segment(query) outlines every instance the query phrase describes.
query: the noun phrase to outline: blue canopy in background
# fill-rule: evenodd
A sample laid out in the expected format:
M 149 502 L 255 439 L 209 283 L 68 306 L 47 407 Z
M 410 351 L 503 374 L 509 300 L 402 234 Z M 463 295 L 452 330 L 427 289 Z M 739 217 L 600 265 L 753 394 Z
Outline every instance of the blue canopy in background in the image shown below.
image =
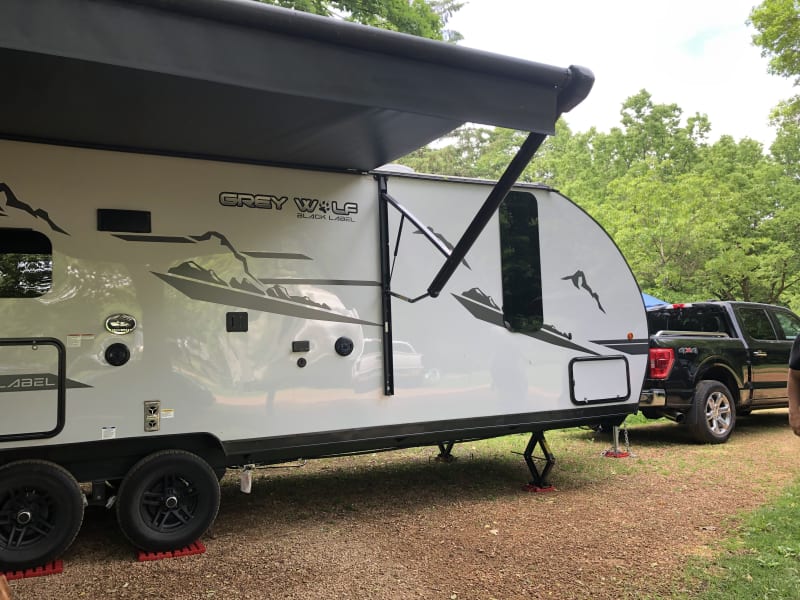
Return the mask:
M 665 301 L 645 293 L 642 293 L 642 297 L 646 308 L 659 305 L 670 304 Z

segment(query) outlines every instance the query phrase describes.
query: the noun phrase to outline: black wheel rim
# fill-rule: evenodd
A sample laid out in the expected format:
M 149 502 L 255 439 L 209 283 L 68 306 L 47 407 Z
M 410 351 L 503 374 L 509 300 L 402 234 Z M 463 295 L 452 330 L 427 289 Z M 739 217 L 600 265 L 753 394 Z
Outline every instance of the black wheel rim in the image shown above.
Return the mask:
M 10 551 L 19 551 L 24 550 L 50 537 L 57 528 L 57 512 L 53 496 L 45 489 L 22 486 L 7 491 L 0 499 L 0 548 Z
M 141 496 L 140 511 L 144 523 L 153 530 L 162 533 L 169 533 L 177 531 L 189 525 L 196 517 L 198 513 L 199 493 L 195 485 L 187 479 L 179 475 L 173 474 L 166 474 L 152 481 Z

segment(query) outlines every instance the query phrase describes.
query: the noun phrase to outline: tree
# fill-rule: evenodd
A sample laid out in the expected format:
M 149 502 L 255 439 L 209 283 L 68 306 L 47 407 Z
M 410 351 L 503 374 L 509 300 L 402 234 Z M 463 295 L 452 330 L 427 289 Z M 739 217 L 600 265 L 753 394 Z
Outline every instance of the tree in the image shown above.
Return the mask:
M 795 87 L 800 86 L 800 4 L 795 0 L 764 0 L 761 4 L 754 8 L 748 21 L 759 32 L 753 36 L 753 43 L 762 48 L 762 56 L 769 58 L 769 72 L 788 78 L 793 78 Z M 775 142 L 771 148 L 773 155 L 784 164 L 795 177 L 800 176 L 798 172 L 798 150 L 800 139 L 800 94 L 781 102 L 772 113 L 771 121 L 778 129 Z
M 790 101 L 783 101 L 772 111 L 770 123 L 777 127 L 776 137 L 770 148 L 772 156 L 783 165 L 786 174 L 800 181 L 800 114 Z
M 266 3 L 324 16 L 335 16 L 363 24 L 432 39 L 456 42 L 463 37 L 457 32 L 446 29 L 446 24 L 455 12 L 463 6 L 463 2 L 451 0 L 271 0 L 258 0 Z
M 769 58 L 769 72 L 785 77 L 795 79 L 795 85 L 800 85 L 800 4 L 795 0 L 764 0 L 761 4 L 754 8 L 750 15 L 748 22 L 755 27 L 758 33 L 752 36 L 754 44 L 762 48 L 762 56 Z
M 560 190 L 597 219 L 617 242 L 643 289 L 663 298 L 686 301 L 716 298 L 788 304 L 800 308 L 800 255 L 794 242 L 800 227 L 800 143 L 800 128 L 792 121 L 783 124 L 773 148 L 782 150 L 778 159 L 764 154 L 761 144 L 746 138 L 736 143 L 729 135 L 710 145 L 706 139 L 711 126 L 706 115 L 696 114 L 687 118 L 676 104 L 656 104 L 645 89 L 623 102 L 619 125 L 606 134 L 595 129 L 574 134 L 561 119 L 556 125 L 556 135 L 547 139 L 519 180 L 546 183 Z M 493 179 L 499 178 L 526 134 L 505 129 L 468 126 L 457 131 L 444 146 L 422 149 L 400 160 L 418 171 Z

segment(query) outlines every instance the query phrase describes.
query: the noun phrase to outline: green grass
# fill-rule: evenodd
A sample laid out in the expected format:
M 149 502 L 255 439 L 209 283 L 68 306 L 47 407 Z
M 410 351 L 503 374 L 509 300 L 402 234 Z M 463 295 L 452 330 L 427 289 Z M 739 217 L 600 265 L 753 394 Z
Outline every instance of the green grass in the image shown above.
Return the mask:
M 726 541 L 713 561 L 694 559 L 684 575 L 682 588 L 693 591 L 673 594 L 670 598 L 685 600 L 792 600 L 800 598 L 800 520 L 798 513 L 800 509 L 800 482 L 796 482 L 784 492 L 778 500 L 744 517 L 743 524 L 738 535 Z

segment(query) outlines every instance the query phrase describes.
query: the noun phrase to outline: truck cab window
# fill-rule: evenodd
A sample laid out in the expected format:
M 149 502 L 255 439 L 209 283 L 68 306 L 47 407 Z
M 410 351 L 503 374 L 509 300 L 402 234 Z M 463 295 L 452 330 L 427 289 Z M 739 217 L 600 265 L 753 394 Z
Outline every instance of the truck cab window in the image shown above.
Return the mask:
M 795 315 L 787 311 L 776 310 L 771 314 L 773 314 L 779 325 L 782 331 L 785 340 L 793 340 L 800 332 L 800 322 Z
M 0 298 L 28 298 L 41 296 L 49 291 L 52 285 L 52 246 L 50 240 L 43 234 L 37 231 L 21 229 L 2 229 L 0 233 Z
M 753 339 L 760 340 L 776 340 L 777 338 L 773 327 L 765 310 L 760 308 L 738 308 L 737 310 L 743 331 L 748 336 Z
M 536 332 L 541 328 L 543 321 L 543 312 L 539 238 L 538 205 L 535 197 L 531 193 L 511 191 L 504 199 L 499 211 L 502 271 L 503 303 L 503 316 L 508 328 L 513 331 L 526 332 Z

